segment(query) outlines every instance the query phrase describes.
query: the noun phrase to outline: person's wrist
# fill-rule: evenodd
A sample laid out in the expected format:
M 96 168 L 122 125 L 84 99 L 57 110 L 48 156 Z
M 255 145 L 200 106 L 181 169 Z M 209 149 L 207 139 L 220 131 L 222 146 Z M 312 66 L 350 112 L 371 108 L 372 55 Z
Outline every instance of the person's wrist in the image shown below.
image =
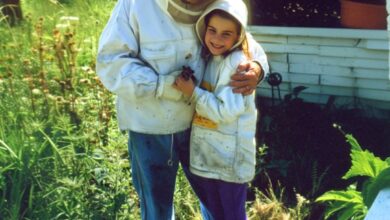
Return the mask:
M 257 79 L 257 84 L 258 84 L 263 81 L 264 77 L 264 71 L 260 63 L 256 61 L 253 61 L 254 64 L 258 66 L 259 67 L 255 69 L 259 71 L 257 72 L 258 71 L 254 71 L 256 75 L 258 80 Z

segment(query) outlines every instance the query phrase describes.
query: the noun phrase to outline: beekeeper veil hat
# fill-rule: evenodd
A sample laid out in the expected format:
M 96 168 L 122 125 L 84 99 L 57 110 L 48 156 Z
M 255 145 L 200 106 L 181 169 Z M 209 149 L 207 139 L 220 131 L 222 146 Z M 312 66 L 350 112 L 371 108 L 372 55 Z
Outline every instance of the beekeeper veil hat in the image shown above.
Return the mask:
M 215 1 L 216 0 L 202 0 L 198 2 L 200 3 L 194 4 L 185 3 L 187 2 L 184 0 L 166 0 L 167 8 L 169 14 L 178 22 L 188 24 L 195 24 L 195 23 L 206 8 L 209 4 Z

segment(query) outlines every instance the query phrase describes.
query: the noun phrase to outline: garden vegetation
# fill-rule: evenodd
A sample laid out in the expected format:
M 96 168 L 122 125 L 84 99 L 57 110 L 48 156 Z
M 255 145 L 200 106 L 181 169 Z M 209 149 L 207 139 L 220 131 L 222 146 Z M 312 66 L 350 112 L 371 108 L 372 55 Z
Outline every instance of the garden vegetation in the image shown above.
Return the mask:
M 10 25 L 9 20 L 4 14 L 0 14 L 0 179 L 0 219 L 141 219 L 137 195 L 131 184 L 131 175 L 127 149 L 127 134 L 119 131 L 114 110 L 114 96 L 104 88 L 96 75 L 95 68 L 96 51 L 100 34 L 116 1 L 112 0 L 23 0 L 21 4 L 23 19 L 15 25 Z M 262 144 L 258 149 L 258 171 L 256 179 L 267 183 L 267 187 L 260 187 L 253 181 L 247 208 L 249 218 L 254 220 L 305 219 L 310 218 L 315 198 L 323 190 L 320 186 L 327 171 L 317 172 L 316 166 L 312 166 L 312 192 L 300 192 L 300 187 L 295 187 L 293 199 L 284 197 L 284 187 L 275 177 L 272 181 L 266 176 L 275 164 L 284 165 L 276 160 L 271 163 L 263 158 L 268 154 L 268 147 Z M 175 196 L 175 208 L 176 218 L 180 220 L 201 219 L 198 202 L 181 170 L 178 175 Z M 323 203 L 330 194 L 326 194 L 317 200 Z M 330 208 L 326 216 L 331 216 L 335 210 Z M 351 171 L 348 176 L 358 175 Z M 286 161 L 286 168 L 290 162 Z M 379 186 L 375 185 L 376 192 Z M 283 171 L 279 165 L 279 171 Z

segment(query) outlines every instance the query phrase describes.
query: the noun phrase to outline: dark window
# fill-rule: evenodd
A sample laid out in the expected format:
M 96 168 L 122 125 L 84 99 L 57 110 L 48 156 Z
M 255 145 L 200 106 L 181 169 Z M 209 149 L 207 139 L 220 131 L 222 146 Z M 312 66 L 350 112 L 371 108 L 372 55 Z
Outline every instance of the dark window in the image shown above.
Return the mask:
M 339 0 L 250 0 L 251 2 L 252 24 L 257 25 L 276 26 L 319 27 L 340 27 L 340 5 Z

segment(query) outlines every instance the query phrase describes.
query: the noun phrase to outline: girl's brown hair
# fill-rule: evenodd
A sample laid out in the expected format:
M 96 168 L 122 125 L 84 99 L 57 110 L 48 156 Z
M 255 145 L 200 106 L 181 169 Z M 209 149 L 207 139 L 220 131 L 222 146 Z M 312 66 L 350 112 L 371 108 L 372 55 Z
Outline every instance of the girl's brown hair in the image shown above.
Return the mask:
M 242 29 L 242 25 L 240 23 L 237 19 L 227 12 L 219 9 L 217 9 L 210 12 L 210 13 L 206 15 L 204 21 L 206 29 L 208 25 L 211 18 L 215 15 L 219 16 L 223 18 L 231 20 L 235 23 L 238 28 L 237 33 L 241 34 Z M 252 56 L 249 50 L 249 44 L 247 36 L 245 35 L 243 40 L 242 43 L 236 48 L 242 50 L 247 59 L 250 60 L 252 59 Z M 206 60 L 210 57 L 211 53 L 210 52 L 206 46 L 203 46 L 202 51 L 202 57 L 206 59 Z M 226 56 L 225 57 L 233 51 L 228 51 L 222 56 Z

